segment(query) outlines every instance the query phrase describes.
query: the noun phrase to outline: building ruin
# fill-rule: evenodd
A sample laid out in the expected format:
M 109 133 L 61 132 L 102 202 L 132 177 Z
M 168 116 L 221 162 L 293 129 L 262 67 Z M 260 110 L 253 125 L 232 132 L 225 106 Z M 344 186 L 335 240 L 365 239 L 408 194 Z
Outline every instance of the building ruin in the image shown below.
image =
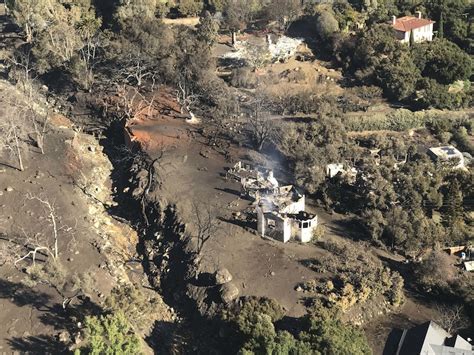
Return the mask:
M 452 167 L 455 169 L 466 169 L 465 159 L 463 154 L 457 149 L 453 146 L 443 146 L 439 147 L 433 147 L 429 148 L 427 154 L 436 162 L 447 162 L 449 161 L 454 162 L 455 165 Z
M 314 230 L 317 226 L 318 222 L 317 215 L 312 214 L 305 211 L 305 195 L 300 192 L 292 185 L 279 186 L 278 182 L 275 178 L 271 169 L 258 169 L 248 164 L 239 162 L 227 171 L 227 176 L 239 181 L 241 185 L 241 196 L 253 200 L 255 207 L 255 212 L 257 219 L 257 233 L 263 237 L 270 237 L 279 241 L 286 243 L 292 238 L 304 243 L 311 241 Z
M 249 65 L 254 61 L 256 56 L 260 57 L 272 63 L 281 62 L 285 62 L 296 55 L 299 47 L 305 44 L 301 38 L 293 38 L 285 36 L 276 36 L 268 34 L 264 38 L 260 37 L 239 41 L 233 39 L 233 43 L 234 50 L 226 53 L 220 57 L 224 59 L 230 59 L 240 61 Z

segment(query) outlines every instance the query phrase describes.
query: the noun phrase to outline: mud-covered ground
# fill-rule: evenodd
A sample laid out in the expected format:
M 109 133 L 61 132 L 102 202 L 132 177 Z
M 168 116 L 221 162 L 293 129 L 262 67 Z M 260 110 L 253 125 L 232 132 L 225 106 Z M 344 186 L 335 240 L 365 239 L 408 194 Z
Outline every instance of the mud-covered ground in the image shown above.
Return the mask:
M 110 211 L 115 207 L 111 176 L 113 167 L 97 138 L 81 132 L 66 117 L 51 113 L 47 126 L 44 143 L 44 154 L 31 144 L 23 144 L 24 171 L 15 170 L 16 158 L 3 151 L 0 160 L 0 352 L 29 351 L 41 353 L 62 351 L 69 340 L 79 340 L 78 333 L 81 328 L 74 320 L 79 320 L 85 314 L 100 310 L 103 302 L 114 286 L 131 282 L 156 297 L 156 293 L 145 288 L 148 284 L 137 255 L 138 234 L 127 224 L 117 220 Z M 54 247 L 54 231 L 50 208 L 47 203 L 52 207 L 58 242 L 58 256 L 64 280 L 72 285 L 61 290 L 62 295 L 51 286 L 54 281 L 47 279 L 31 282 L 32 277 L 25 272 L 33 265 L 31 256 L 18 261 L 36 246 Z M 74 298 L 65 310 L 62 306 L 63 298 L 75 296 L 73 284 L 76 277 L 83 277 L 88 275 L 88 283 L 81 298 Z M 36 263 L 40 266 L 52 258 L 43 251 L 38 251 Z M 175 317 L 163 303 L 162 320 L 170 321 Z M 16 89 L 2 80 L 0 87 L 0 93 L 10 92 Z M 3 100 L 1 105 L 8 104 Z
M 225 170 L 238 160 L 248 158 L 250 149 L 229 145 L 226 155 L 207 145 L 207 141 L 199 134 L 200 126 L 193 125 L 179 119 L 160 118 L 139 120 L 131 124 L 132 139 L 139 142 L 152 159 L 159 158 L 155 163 L 155 190 L 150 193 L 163 205 L 176 204 L 179 217 L 186 226 L 186 233 L 196 236 L 196 207 L 212 206 L 219 222 L 215 233 L 204 245 L 199 266 L 201 273 L 213 273 L 220 268 L 228 269 L 233 278 L 232 283 L 238 288 L 240 296 L 263 296 L 275 299 L 284 307 L 289 317 L 300 317 L 306 313 L 305 301 L 308 295 L 298 290 L 298 284 L 311 279 L 318 279 L 325 276 L 305 266 L 305 260 L 318 258 L 329 252 L 313 244 L 302 244 L 293 241 L 285 244 L 277 241 L 262 238 L 255 233 L 255 225 L 234 218 L 236 212 L 244 213 L 253 210 L 252 202 L 240 197 L 240 183 L 225 178 Z M 387 315 L 384 311 L 373 312 L 371 320 L 364 319 L 363 309 L 347 314 L 362 323 L 375 355 L 382 352 L 388 336 L 393 328 L 411 327 L 439 316 L 438 311 L 407 291 L 407 299 L 404 305 L 393 313 Z M 345 216 L 335 213 L 329 214 L 308 198 L 307 209 L 318 214 L 320 224 L 324 225 L 325 232 L 322 239 L 350 243 L 357 239 L 357 226 L 351 222 L 350 216 Z M 398 270 L 404 265 L 404 258 L 381 249 L 367 246 L 367 251 L 382 260 L 386 265 Z M 281 181 L 289 181 L 284 169 L 269 161 Z

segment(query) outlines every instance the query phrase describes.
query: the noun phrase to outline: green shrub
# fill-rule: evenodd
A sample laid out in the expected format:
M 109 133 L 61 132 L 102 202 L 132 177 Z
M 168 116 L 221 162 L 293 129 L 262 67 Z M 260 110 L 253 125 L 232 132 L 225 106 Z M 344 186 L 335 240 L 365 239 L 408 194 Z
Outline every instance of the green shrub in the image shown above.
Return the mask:
M 245 330 L 247 322 L 251 318 L 256 314 L 265 314 L 269 316 L 271 321 L 275 322 L 281 319 L 284 315 L 284 311 L 282 307 L 275 300 L 264 297 L 250 297 L 245 300 L 243 305 L 239 311 L 235 319 L 239 325 L 241 330 Z
M 380 260 L 368 253 L 367 254 L 364 245 L 354 246 L 347 243 L 324 242 L 322 246 L 332 254 L 313 261 L 312 267 L 318 272 L 327 272 L 336 275 L 328 280 L 326 283 L 319 283 L 317 290 L 329 303 L 345 312 L 357 303 L 363 303 L 378 296 L 383 296 L 392 304 L 396 306 L 400 305 L 403 299 L 403 278 L 398 274 L 383 266 Z
M 154 320 L 154 316 L 159 312 L 162 305 L 161 299 L 154 297 L 147 297 L 146 295 L 133 285 L 128 284 L 115 287 L 105 301 L 106 309 L 113 313 L 120 312 L 124 314 L 130 323 L 135 329 L 142 330 L 149 328 Z
M 441 109 L 456 109 L 461 108 L 467 105 L 469 101 L 468 95 L 462 91 L 455 92 L 451 92 L 448 85 L 443 85 L 438 83 L 433 79 L 424 79 L 421 83 L 417 96 L 413 103 L 414 107 L 425 109 L 431 107 Z
M 451 127 L 467 124 L 471 120 L 464 114 L 456 114 L 450 113 L 449 116 L 435 111 L 418 111 L 414 112 L 406 109 L 400 109 L 386 114 L 377 113 L 372 115 L 350 116 L 344 118 L 343 123 L 348 131 L 369 131 L 382 130 L 403 131 L 411 129 L 415 129 L 424 127 L 428 127 L 433 133 L 437 134 L 444 131 L 449 131 Z
M 460 127 L 454 131 L 453 138 L 456 142 L 461 150 L 465 151 L 474 156 L 474 145 L 471 139 L 469 138 L 467 130 L 465 127 Z
M 75 350 L 76 355 L 83 353 L 98 355 L 134 354 L 142 354 L 140 340 L 134 333 L 124 313 L 120 311 L 116 313 L 102 316 L 85 317 L 85 339 L 86 345 L 80 349 Z
M 349 92 L 354 93 L 352 94 L 356 95 L 362 99 L 367 100 L 381 99 L 382 97 L 382 93 L 383 93 L 381 88 L 377 86 L 368 86 L 362 85 L 364 86 L 356 86 L 352 88 L 349 89 Z
M 184 16 L 195 16 L 199 13 L 200 13 L 204 5 L 202 1 L 197 0 L 179 0 L 178 9 L 179 13 Z
M 340 312 L 336 309 L 325 308 L 319 303 L 309 315 L 299 320 L 302 324 L 302 332 L 296 337 L 285 331 L 278 331 L 275 326 L 275 321 L 281 318 L 283 314 L 282 309 L 274 300 L 250 298 L 244 304 L 234 319 L 241 335 L 244 335 L 243 344 L 238 354 L 348 354 L 371 354 L 366 338 L 360 329 L 349 324 L 344 324 L 340 319 Z
M 309 326 L 307 331 L 300 334 L 300 339 L 305 342 L 311 344 L 312 349 L 316 350 L 322 354 L 355 355 L 367 355 L 372 353 L 365 336 L 362 330 L 354 326 L 348 324 L 344 324 L 339 318 L 330 318 L 310 317 L 308 320 Z
M 395 306 L 399 306 L 403 303 L 404 299 L 403 286 L 404 288 L 404 280 L 402 276 L 397 272 L 394 272 L 392 276 L 391 281 L 392 284 L 389 290 L 388 290 L 386 294 L 391 304 Z

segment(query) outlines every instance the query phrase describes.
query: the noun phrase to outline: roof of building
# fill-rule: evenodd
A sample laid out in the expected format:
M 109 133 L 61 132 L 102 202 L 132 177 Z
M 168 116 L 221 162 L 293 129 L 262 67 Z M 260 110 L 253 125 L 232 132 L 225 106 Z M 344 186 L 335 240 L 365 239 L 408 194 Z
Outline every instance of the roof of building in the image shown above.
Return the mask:
M 459 150 L 452 146 L 442 146 L 440 147 L 435 147 L 429 148 L 429 151 L 435 155 L 440 158 L 446 159 L 450 159 L 456 157 L 462 157 L 462 153 Z
M 466 261 L 465 263 L 464 261 L 464 266 L 467 272 L 468 271 L 474 271 L 474 261 Z
M 431 326 L 431 322 L 426 322 L 422 324 L 408 330 L 402 344 L 400 354 L 420 354 L 423 347 L 426 341 L 428 331 Z M 442 344 L 447 335 L 441 334 L 438 335 L 441 340 L 441 344 Z M 431 338 L 436 337 L 432 333 Z
M 458 334 L 455 338 L 454 345 L 452 345 L 456 348 L 465 349 L 472 349 L 472 345 L 466 340 L 460 336 Z
M 474 355 L 471 344 L 458 336 L 454 338 L 446 331 L 433 321 L 429 321 L 408 330 L 403 340 L 403 343 L 400 349 L 400 354 L 434 354 L 439 355 L 443 354 L 464 355 Z
M 435 22 L 429 19 L 424 19 L 411 16 L 403 16 L 405 17 L 398 18 L 396 19 L 394 25 L 393 23 L 393 28 L 398 31 L 405 32 L 411 31 L 412 30 L 418 28 L 434 23 Z

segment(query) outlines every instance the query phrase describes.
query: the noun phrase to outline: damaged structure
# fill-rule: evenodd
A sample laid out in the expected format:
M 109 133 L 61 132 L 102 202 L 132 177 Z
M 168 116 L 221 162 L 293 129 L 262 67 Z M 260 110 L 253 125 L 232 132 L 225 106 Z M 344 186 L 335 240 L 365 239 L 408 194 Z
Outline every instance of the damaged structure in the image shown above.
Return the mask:
M 466 169 L 464 155 L 457 149 L 453 146 L 442 146 L 440 147 L 432 147 L 428 149 L 428 155 L 436 162 L 446 162 L 451 161 L 455 163 L 453 169 Z
M 269 62 L 284 62 L 296 55 L 299 47 L 304 44 L 303 40 L 299 38 L 293 38 L 285 36 L 275 36 L 268 34 L 264 37 L 258 37 L 251 40 L 235 41 L 234 50 L 226 53 L 221 56 L 224 59 L 230 59 L 237 60 L 250 65 L 256 56 L 261 57 L 262 60 L 265 59 Z
M 257 221 L 257 230 L 259 235 L 269 237 L 283 242 L 287 242 L 292 238 L 304 243 L 311 241 L 314 230 L 317 226 L 318 222 L 317 215 L 312 214 L 305 211 L 305 195 L 299 192 L 293 185 L 279 186 L 278 182 L 273 175 L 273 170 L 264 169 L 259 170 L 248 164 L 239 162 L 227 171 L 227 176 L 233 178 L 241 183 L 241 196 L 254 200 L 255 210 Z

